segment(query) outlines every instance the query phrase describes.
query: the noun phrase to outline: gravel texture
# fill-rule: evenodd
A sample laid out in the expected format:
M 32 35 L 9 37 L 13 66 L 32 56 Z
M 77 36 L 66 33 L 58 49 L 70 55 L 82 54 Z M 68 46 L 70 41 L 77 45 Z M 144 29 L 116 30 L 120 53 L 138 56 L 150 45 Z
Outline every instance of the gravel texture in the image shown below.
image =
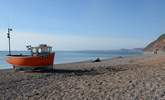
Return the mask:
M 54 65 L 54 71 L 36 72 L 15 72 L 12 70 L 0 70 L 0 100 L 161 100 L 165 100 L 165 56 L 155 55 L 148 55 L 150 56 L 129 57 L 123 58 L 121 57 L 94 63 L 89 61 L 76 63 L 66 64 Z

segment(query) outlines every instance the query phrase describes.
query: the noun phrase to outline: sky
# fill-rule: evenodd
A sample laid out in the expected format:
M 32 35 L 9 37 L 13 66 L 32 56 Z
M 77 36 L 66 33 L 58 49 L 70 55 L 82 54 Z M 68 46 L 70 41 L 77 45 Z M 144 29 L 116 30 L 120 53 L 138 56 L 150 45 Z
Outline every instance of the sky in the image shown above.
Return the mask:
M 0 0 L 0 50 L 8 50 L 8 41 L 6 35 L 8 26 L 9 27 L 14 29 L 11 33 L 11 46 L 12 50 L 25 50 L 27 45 L 36 45 L 45 43 L 52 46 L 56 50 L 108 50 L 126 48 L 142 48 L 162 34 L 165 33 L 165 0 Z

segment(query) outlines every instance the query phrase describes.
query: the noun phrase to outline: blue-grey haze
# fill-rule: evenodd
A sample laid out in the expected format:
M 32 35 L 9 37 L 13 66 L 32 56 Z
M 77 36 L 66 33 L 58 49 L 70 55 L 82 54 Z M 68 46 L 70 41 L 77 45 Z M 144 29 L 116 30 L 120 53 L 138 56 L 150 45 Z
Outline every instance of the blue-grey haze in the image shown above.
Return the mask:
M 15 50 L 24 50 L 24 45 L 36 43 L 49 43 L 58 50 L 87 50 L 85 49 L 93 50 L 97 49 L 101 50 L 127 48 L 131 48 L 144 47 L 150 42 L 161 34 L 165 32 L 165 0 L 0 0 L 0 46 L 1 46 L 0 50 L 7 50 L 6 42 L 6 31 L 9 25 L 13 28 L 12 36 L 12 40 L 14 43 Z
M 83 61 L 87 61 L 91 60 L 89 61 L 96 59 L 98 57 L 102 59 L 109 59 L 113 57 L 124 56 L 124 57 L 127 56 L 133 56 L 142 55 L 143 53 L 142 51 L 128 50 L 92 50 L 88 51 L 56 51 L 55 62 L 54 60 L 55 64 L 69 63 Z M 12 68 L 11 65 L 7 64 L 5 60 L 6 56 L 8 53 L 8 51 L 0 51 L 0 69 L 3 69 Z M 12 54 L 21 54 L 19 53 L 25 54 L 29 54 L 29 52 L 23 51 L 12 51 Z

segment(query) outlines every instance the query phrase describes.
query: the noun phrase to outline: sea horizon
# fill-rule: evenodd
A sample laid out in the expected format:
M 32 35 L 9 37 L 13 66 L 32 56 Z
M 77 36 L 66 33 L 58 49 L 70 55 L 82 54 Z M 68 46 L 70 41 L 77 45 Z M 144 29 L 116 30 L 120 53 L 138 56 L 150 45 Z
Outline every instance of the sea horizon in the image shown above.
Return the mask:
M 126 49 L 122 50 L 124 49 L 121 49 L 117 50 L 57 50 L 55 51 L 56 55 L 55 54 L 54 64 L 61 64 L 70 63 L 86 61 L 96 60 L 94 59 L 99 58 L 103 60 L 104 59 L 111 59 L 111 58 L 120 56 L 124 57 L 129 56 L 133 56 L 142 55 L 143 53 L 143 51 L 139 50 Z M 8 55 L 8 51 L 0 51 L 0 69 L 5 69 L 12 68 L 12 65 L 9 64 L 5 61 L 6 57 L 7 53 Z M 28 55 L 31 53 L 28 51 L 22 51 L 16 50 L 18 51 L 13 51 L 10 53 L 15 54 L 23 54 Z

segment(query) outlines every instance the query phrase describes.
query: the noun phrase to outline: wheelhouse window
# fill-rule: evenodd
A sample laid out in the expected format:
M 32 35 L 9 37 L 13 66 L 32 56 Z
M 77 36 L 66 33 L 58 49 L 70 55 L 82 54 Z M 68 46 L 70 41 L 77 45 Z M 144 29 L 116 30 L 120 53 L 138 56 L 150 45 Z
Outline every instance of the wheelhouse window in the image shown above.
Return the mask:
M 45 45 L 41 44 L 43 45 L 39 45 L 38 47 L 33 47 L 29 46 L 31 47 L 27 46 L 28 50 L 32 51 L 31 52 L 31 55 L 36 56 L 34 55 L 39 55 L 51 53 L 52 51 L 52 47 Z
M 35 48 L 33 48 L 32 51 L 32 53 L 37 53 L 37 49 Z

